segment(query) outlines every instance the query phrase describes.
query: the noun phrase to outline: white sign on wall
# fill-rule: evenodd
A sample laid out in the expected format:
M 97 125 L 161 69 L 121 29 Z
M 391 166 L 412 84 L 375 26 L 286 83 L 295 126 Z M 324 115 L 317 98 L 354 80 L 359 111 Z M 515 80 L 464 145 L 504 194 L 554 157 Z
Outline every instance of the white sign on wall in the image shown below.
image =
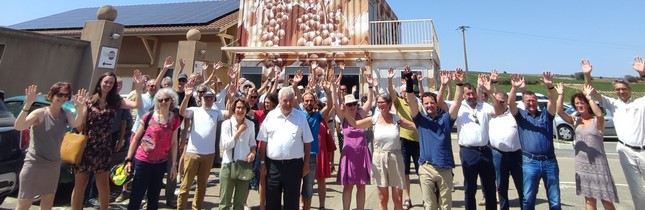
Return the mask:
M 117 53 L 118 53 L 118 49 L 116 48 L 106 47 L 102 47 L 100 52 L 99 59 L 97 66 L 100 68 L 102 68 L 115 69 Z

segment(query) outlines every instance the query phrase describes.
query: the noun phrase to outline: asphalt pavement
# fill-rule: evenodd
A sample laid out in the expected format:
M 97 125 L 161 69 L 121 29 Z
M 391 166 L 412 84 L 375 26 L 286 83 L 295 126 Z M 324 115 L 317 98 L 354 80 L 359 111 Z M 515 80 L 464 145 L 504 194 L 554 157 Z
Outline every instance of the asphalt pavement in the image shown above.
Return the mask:
M 574 153 L 572 143 L 556 140 L 556 153 L 560 171 L 560 181 L 562 209 L 584 209 L 584 198 L 576 195 L 574 171 L 575 170 L 574 159 Z M 634 209 L 632 199 L 615 149 L 617 141 L 608 139 L 605 143 L 605 147 L 611 171 L 615 181 L 620 202 L 615 204 L 616 209 Z M 456 160 L 457 166 L 454 170 L 455 177 L 454 178 L 455 190 L 453 193 L 453 209 L 464 209 L 464 194 L 462 168 L 459 165 L 459 148 L 455 140 L 453 143 L 453 149 Z M 327 196 L 325 205 L 326 209 L 342 209 L 342 187 L 336 183 L 335 173 L 332 178 L 327 178 Z M 219 198 L 219 186 L 217 178 L 219 168 L 212 168 L 204 204 L 204 209 L 214 209 L 218 208 Z M 423 209 L 420 189 L 417 176 L 412 174 L 411 179 L 412 181 L 411 190 L 413 209 Z M 366 187 L 366 209 L 378 209 L 378 194 L 375 185 L 370 185 Z M 545 191 L 542 183 L 538 193 L 536 209 L 548 209 L 548 204 Z M 69 206 L 69 194 L 58 195 L 55 209 L 71 209 Z M 519 209 L 519 202 L 516 190 L 513 184 L 510 184 L 509 195 L 512 209 Z M 258 209 L 259 198 L 257 191 L 251 191 L 248 198 L 247 203 L 252 209 Z M 16 201 L 15 197 L 9 197 L 0 207 L 0 209 L 15 209 Z M 125 209 L 128 201 L 127 200 L 122 203 L 111 203 L 110 209 Z M 313 209 L 318 209 L 319 205 L 317 190 L 317 186 L 314 186 L 316 192 L 312 201 L 312 205 Z M 481 190 L 477 194 L 478 201 L 483 199 Z M 118 189 L 114 189 L 112 195 L 112 201 L 118 192 Z M 163 204 L 163 189 L 160 207 L 167 210 Z M 598 209 L 603 207 L 598 201 Z M 453 139 L 456 139 L 456 134 L 453 132 Z M 38 209 L 38 206 L 32 206 L 32 209 Z M 484 206 L 478 206 L 478 209 L 484 209 Z M 390 199 L 390 204 L 389 208 L 393 209 Z M 355 208 L 355 200 L 351 206 Z M 334 157 L 338 158 L 339 154 Z

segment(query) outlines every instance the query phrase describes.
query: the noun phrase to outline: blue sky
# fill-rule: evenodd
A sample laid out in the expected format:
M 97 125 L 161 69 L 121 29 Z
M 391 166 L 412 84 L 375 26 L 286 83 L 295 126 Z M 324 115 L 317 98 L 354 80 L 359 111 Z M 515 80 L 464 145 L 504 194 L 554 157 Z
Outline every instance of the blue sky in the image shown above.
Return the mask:
M 627 74 L 637 76 L 631 67 L 632 58 L 638 55 L 645 56 L 644 28 L 645 18 L 645 1 L 630 0 L 620 1 L 602 1 L 598 0 L 578 1 L 558 1 L 554 0 L 532 1 L 503 0 L 479 1 L 389 0 L 388 2 L 400 19 L 433 19 L 439 40 L 441 65 L 443 69 L 451 69 L 464 66 L 461 32 L 456 29 L 461 25 L 472 26 L 466 33 L 468 59 L 470 71 L 488 71 L 495 69 L 502 71 L 535 74 L 547 70 L 562 74 L 572 74 L 580 69 L 579 63 L 581 59 L 588 58 L 594 66 L 594 75 L 601 76 L 622 77 Z M 123 5 L 178 2 L 165 0 L 111 0 L 80 0 L 48 1 L 22 0 L 2 2 L 3 10 L 0 14 L 0 25 L 10 25 L 78 8 L 93 7 L 109 4 L 117 6 Z

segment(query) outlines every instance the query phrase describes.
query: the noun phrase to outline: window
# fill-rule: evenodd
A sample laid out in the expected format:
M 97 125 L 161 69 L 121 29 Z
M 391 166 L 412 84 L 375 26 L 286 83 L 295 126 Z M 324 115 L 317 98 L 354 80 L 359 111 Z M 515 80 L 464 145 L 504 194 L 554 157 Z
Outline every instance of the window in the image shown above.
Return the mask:
M 0 44 L 0 63 L 2 60 L 5 47 L 5 44 Z

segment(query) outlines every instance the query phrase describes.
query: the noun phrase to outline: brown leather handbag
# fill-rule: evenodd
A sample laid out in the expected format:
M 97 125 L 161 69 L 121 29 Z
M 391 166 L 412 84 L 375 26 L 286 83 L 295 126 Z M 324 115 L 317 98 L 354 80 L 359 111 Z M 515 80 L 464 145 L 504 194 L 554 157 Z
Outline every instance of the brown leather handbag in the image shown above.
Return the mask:
M 74 164 L 78 164 L 81 162 L 88 139 L 86 135 L 69 132 L 67 132 L 64 137 L 62 144 L 61 143 L 60 156 L 61 160 Z

